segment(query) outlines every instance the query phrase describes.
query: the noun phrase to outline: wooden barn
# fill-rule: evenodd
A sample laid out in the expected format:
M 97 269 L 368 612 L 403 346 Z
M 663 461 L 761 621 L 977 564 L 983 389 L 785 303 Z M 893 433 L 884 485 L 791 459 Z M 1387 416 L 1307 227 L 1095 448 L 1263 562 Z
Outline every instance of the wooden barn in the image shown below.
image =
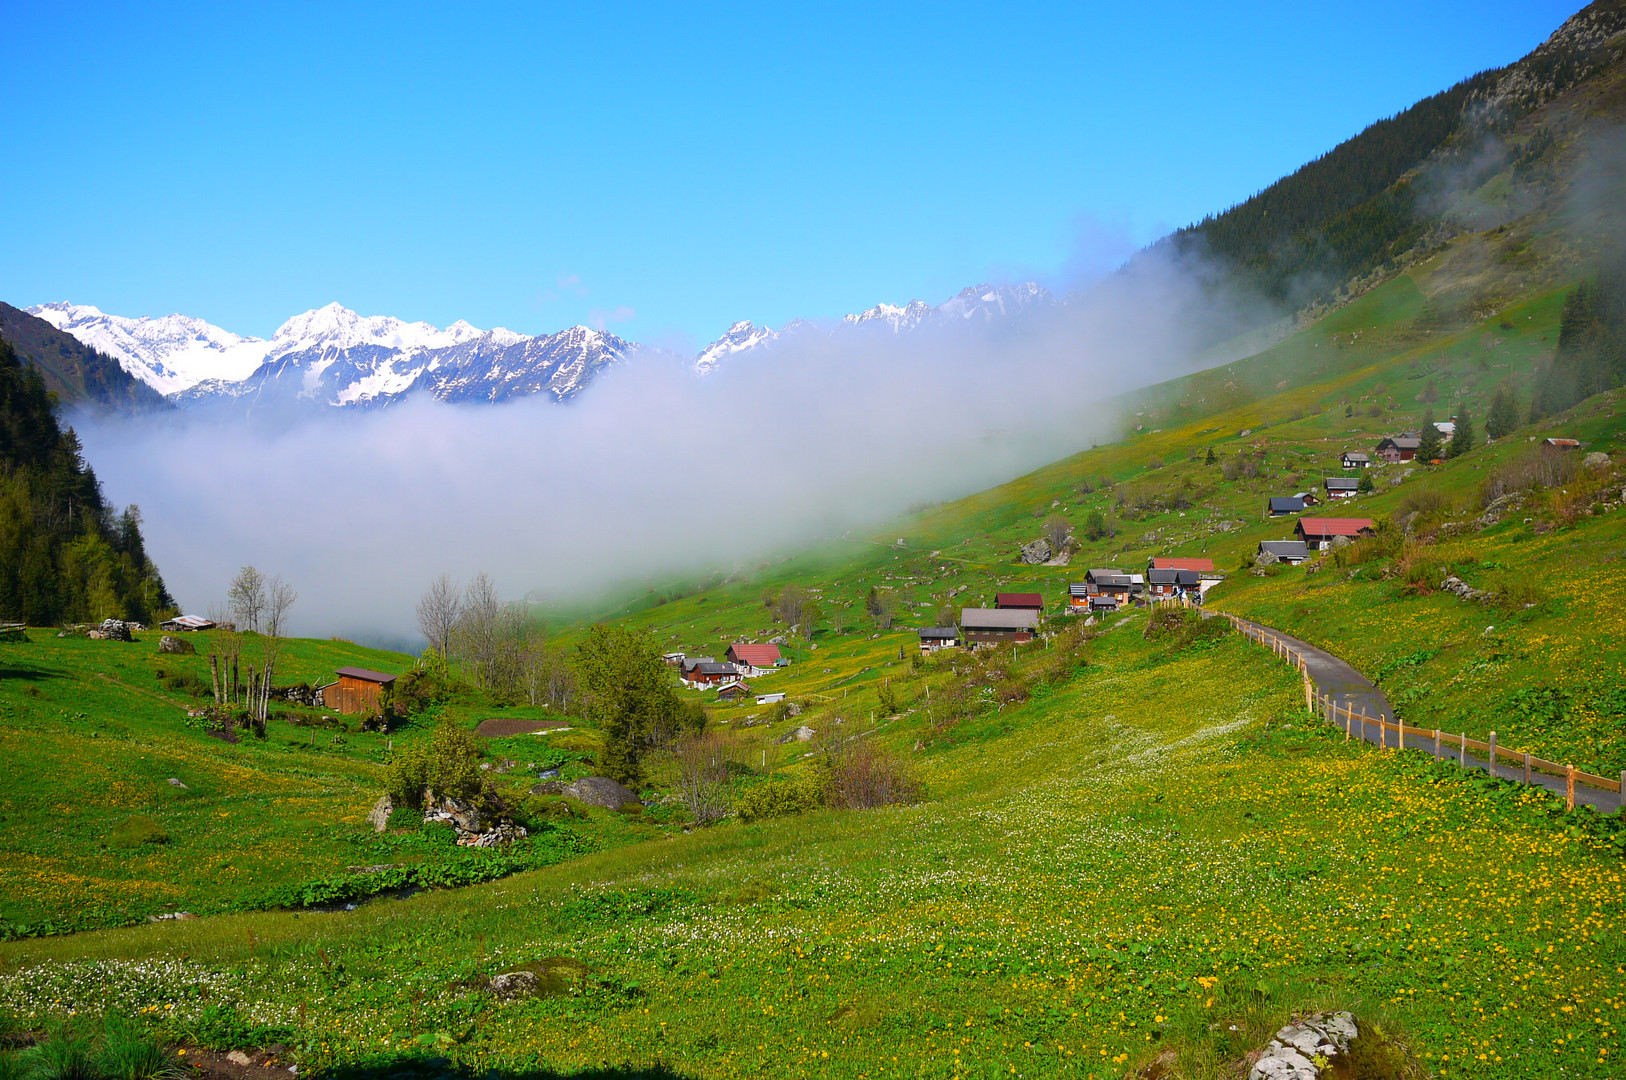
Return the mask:
M 396 680 L 398 676 L 360 668 L 344 667 L 336 669 L 337 681 L 321 688 L 322 706 L 343 713 L 376 715 L 382 712 L 385 692 Z
M 1044 606 L 1043 594 L 1036 593 L 1002 592 L 996 594 L 995 608 L 1002 610 L 1031 610 L 1042 614 Z
M 1340 537 L 1353 540 L 1373 531 L 1375 527 L 1372 519 L 1360 518 L 1333 518 L 1305 517 L 1298 520 L 1295 529 L 1299 539 L 1306 543 L 1309 550 L 1326 550 L 1330 548 L 1334 540 Z
M 1414 460 L 1420 445 L 1420 437 L 1408 434 L 1388 437 L 1380 442 L 1375 449 L 1375 456 L 1389 465 Z
M 1040 618 L 1037 612 L 1024 609 L 989 609 L 967 608 L 961 611 L 960 625 L 967 643 L 972 646 L 1010 642 L 1025 642 L 1033 640 Z

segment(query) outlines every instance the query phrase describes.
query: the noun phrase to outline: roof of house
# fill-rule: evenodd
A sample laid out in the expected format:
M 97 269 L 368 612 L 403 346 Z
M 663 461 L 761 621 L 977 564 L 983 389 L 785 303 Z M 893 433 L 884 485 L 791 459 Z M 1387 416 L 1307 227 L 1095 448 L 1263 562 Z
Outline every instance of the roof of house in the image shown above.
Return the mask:
M 181 615 L 165 621 L 165 626 L 170 624 L 197 629 L 211 628 L 217 625 L 213 621 L 203 617 L 194 615 Z
M 1328 491 L 1338 491 L 1342 490 L 1353 491 L 1358 490 L 1359 480 L 1353 478 L 1327 477 L 1324 481 L 1324 485 Z
M 1280 558 L 1285 557 L 1308 557 L 1307 542 L 1300 540 L 1267 540 L 1259 542 L 1259 551 L 1273 554 Z
M 1155 585 L 1166 584 L 1195 586 L 1199 581 L 1198 572 L 1194 570 L 1178 569 L 1153 569 L 1148 572 L 1148 577 L 1151 583 Z
M 1044 601 L 1042 594 L 1036 592 L 1032 593 L 1003 592 L 996 594 L 996 608 L 1026 608 L 1043 609 Z
M 1088 582 L 1098 585 L 1127 586 L 1132 584 L 1131 575 L 1121 570 L 1113 569 L 1090 569 L 1086 576 Z
M 689 669 L 699 674 L 709 675 L 724 674 L 735 674 L 736 670 L 733 664 L 708 661 L 694 663 Z
M 1089 595 L 1089 585 L 1086 583 L 1072 583 L 1068 585 L 1069 595 L 1073 597 L 1081 597 Z
M 1297 527 L 1306 536 L 1358 536 L 1362 531 L 1374 529 L 1374 525 L 1372 519 L 1360 518 L 1329 518 L 1307 517 L 1299 520 Z
M 681 662 L 683 670 L 687 671 L 702 664 L 715 662 L 715 657 L 709 656 L 685 656 Z
M 921 639 L 945 639 L 952 640 L 959 636 L 959 629 L 952 627 L 927 627 L 919 629 L 918 634 Z
M 726 694 L 753 694 L 754 692 L 750 686 L 742 680 L 723 684 L 718 690 L 719 697 Z
M 740 662 L 747 663 L 754 667 L 770 667 L 776 665 L 782 658 L 778 645 L 765 644 L 735 643 L 730 646 L 729 652 Z
M 1118 600 L 1115 596 L 1107 595 L 1097 595 L 1089 597 L 1089 602 L 1091 606 L 1117 606 Z
M 1269 497 L 1269 511 L 1289 513 L 1302 511 L 1305 506 L 1303 498 L 1299 496 L 1291 496 L 1287 497 Z
M 1398 449 L 1406 449 L 1415 450 L 1419 448 L 1421 440 L 1419 436 L 1411 435 L 1398 435 L 1384 438 L 1378 445 L 1379 450 L 1386 445 L 1391 445 Z
M 1212 558 L 1169 558 L 1155 557 L 1150 560 L 1149 569 L 1153 571 L 1166 569 L 1195 571 L 1202 572 L 1213 572 L 1215 568 Z
M 1029 609 L 1000 609 L 966 608 L 961 611 L 960 623 L 966 630 L 981 629 L 1035 629 L 1038 624 L 1038 613 Z
M 343 667 L 335 669 L 337 675 L 380 684 L 388 684 L 396 681 L 398 676 L 371 670 L 353 667 Z
M 1545 445 L 1569 449 L 1579 447 L 1580 444 L 1578 440 L 1569 438 L 1561 438 L 1549 437 L 1544 440 Z
M 1343 455 L 1344 460 L 1352 460 L 1365 461 L 1370 460 L 1369 455 L 1364 452 L 1346 451 Z

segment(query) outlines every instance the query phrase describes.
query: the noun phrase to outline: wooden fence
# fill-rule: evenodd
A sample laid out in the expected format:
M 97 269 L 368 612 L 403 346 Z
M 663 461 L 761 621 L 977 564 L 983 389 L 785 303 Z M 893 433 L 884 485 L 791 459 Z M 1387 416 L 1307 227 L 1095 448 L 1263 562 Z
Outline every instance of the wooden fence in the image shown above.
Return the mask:
M 1367 715 L 1364 708 L 1352 709 L 1347 701 L 1341 706 L 1333 695 L 1322 693 L 1312 682 L 1303 652 L 1268 629 L 1248 623 L 1227 612 L 1220 612 L 1238 632 L 1272 650 L 1277 656 L 1297 667 L 1303 678 L 1307 710 L 1344 731 L 1346 742 L 1357 734 L 1365 741 L 1376 725 L 1380 750 L 1389 750 L 1391 733 L 1395 750 L 1404 748 L 1407 735 L 1432 740 L 1432 752 L 1437 759 L 1454 750 L 1461 765 L 1466 766 L 1470 749 L 1484 756 L 1492 774 L 1509 778 L 1495 770 L 1505 762 L 1510 762 L 1515 770 L 1522 768 L 1522 782 L 1530 785 L 1536 772 L 1564 778 L 1567 809 L 1575 806 L 1577 784 L 1619 794 L 1626 790 L 1626 769 L 1616 780 L 1578 770 L 1571 764 L 1562 764 L 1498 746 L 1496 732 L 1490 732 L 1489 742 L 1471 739 L 1464 734 L 1453 734 L 1405 725 L 1401 720 Z

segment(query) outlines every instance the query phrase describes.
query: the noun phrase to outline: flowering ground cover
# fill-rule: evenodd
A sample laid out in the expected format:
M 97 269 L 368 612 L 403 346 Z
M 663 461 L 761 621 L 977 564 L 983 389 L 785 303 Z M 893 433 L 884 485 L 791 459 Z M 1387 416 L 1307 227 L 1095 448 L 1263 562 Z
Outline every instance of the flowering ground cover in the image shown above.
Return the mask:
M 1 949 L 0 1004 L 27 1014 L 129 1000 L 184 1027 L 208 1008 L 229 1008 L 295 1042 L 311 1062 L 445 1056 L 471 1071 L 667 1064 L 680 1076 L 1115 1075 L 1169 1047 L 1196 1063 L 1237 1056 L 1293 1007 L 1338 1003 L 1399 1030 L 1438 1075 L 1525 1076 L 1540 1068 L 1605 1076 L 1619 1052 L 1622 862 L 1596 834 L 1570 825 L 1531 792 L 1488 792 L 1425 760 L 1343 743 L 1304 720 L 1292 674 L 1234 636 L 1181 650 L 1142 640 L 1132 618 L 1093 642 L 1084 675 L 1012 709 L 1005 730 L 920 752 L 929 798 L 918 806 L 866 812 L 822 812 L 651 840 L 483 886 L 327 914 L 264 914 L 15 943 Z M 503 1001 L 485 990 L 489 976 L 528 966 L 548 975 L 554 994 Z M 902 748 L 919 734 L 904 723 L 880 735 Z

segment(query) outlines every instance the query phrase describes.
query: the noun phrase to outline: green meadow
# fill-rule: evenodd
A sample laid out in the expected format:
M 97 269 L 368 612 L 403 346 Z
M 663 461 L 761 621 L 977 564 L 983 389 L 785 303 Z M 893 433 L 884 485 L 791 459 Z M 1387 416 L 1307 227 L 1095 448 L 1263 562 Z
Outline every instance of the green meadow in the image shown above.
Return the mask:
M 1407 722 L 1460 730 L 1606 773 L 1626 766 L 1620 582 L 1599 570 L 1622 552 L 1619 398 L 1609 394 L 1443 464 L 1381 467 L 1373 491 L 1323 513 L 1374 518 L 1381 533 L 1306 567 L 1251 569 L 1258 541 L 1289 537 L 1292 520 L 1262 517 L 1267 497 L 1320 488 L 1342 454 L 1420 424 L 1430 398 L 1440 420 L 1464 404 L 1478 421 L 1499 385 L 1525 396 L 1532 367 L 1553 348 L 1564 289 L 1462 312 L 1450 248 L 1253 357 L 1137 394 L 1125 437 L 876 531 L 780 556 L 733 578 L 643 582 L 550 620 L 557 639 L 573 644 L 594 620 L 645 630 L 659 650 L 721 656 L 731 642 L 785 636 L 789 667 L 752 681 L 757 692 L 784 691 L 799 712 L 682 691 L 706 705 L 738 798 L 759 785 L 801 783 L 832 748 L 859 740 L 906 764 L 921 794 L 907 805 L 693 824 L 674 792 L 675 762 L 655 754 L 643 812 L 621 815 L 525 794 L 544 764 L 586 776 L 599 739 L 591 728 L 486 741 L 499 789 L 534 828 L 522 854 L 455 851 L 418 829 L 374 833 L 364 825 L 390 758 L 447 719 L 470 728 L 488 716 L 549 717 L 549 711 L 457 695 L 386 735 L 274 718 L 265 738 L 226 743 L 188 722 L 207 661 L 157 655 L 155 633 L 131 645 L 31 633 L 31 643 L 0 643 L 0 745 L 13 773 L 1 797 L 0 915 L 18 939 L 0 946 L 0 1004 L 33 1025 L 69 1010 L 140 1012 L 170 1036 L 219 1050 L 281 1043 L 301 1066 L 400 1075 L 537 1071 L 605 1076 L 1120 1076 L 1158 1060 L 1181 1076 L 1221 1076 L 1298 1009 L 1350 1007 L 1422 1071 L 1441 1076 L 1615 1075 L 1625 968 L 1620 821 L 1408 754 L 1349 744 L 1306 715 L 1296 674 L 1216 621 L 1140 610 L 1089 625 L 1058 616 L 1052 641 L 920 660 L 914 629 L 1006 589 L 1043 591 L 1056 618 L 1068 584 L 1095 566 L 1141 570 L 1152 555 L 1207 556 L 1230 575 L 1208 601 L 1327 646 L 1379 680 Z M 1527 491 L 1483 523 L 1483 486 L 1549 435 L 1576 436 L 1612 458 L 1560 489 Z M 343 663 L 404 672 L 415 660 L 338 642 L 290 641 L 279 681 L 321 681 Z M 1017 551 L 1056 516 L 1076 530 L 1067 566 L 1021 565 Z M 774 621 L 771 598 L 794 584 L 821 609 L 810 638 Z M 378 864 L 419 868 L 424 892 L 363 889 Z M 505 998 L 489 980 L 520 969 L 535 973 L 540 994 Z M 1446 573 L 1486 592 L 1483 604 L 1440 590 Z M 178 909 L 207 918 L 145 922 Z

